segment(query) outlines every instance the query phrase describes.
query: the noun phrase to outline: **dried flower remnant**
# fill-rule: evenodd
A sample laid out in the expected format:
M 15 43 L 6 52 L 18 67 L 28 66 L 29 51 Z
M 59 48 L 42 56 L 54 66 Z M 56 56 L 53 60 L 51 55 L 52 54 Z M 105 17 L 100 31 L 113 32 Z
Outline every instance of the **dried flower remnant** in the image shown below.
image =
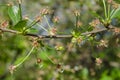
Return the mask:
M 17 0 L 17 1 L 20 5 L 22 2 L 22 0 Z
M 56 45 L 55 48 L 57 51 L 61 51 L 65 49 L 64 48 L 62 45 Z
M 114 0 L 107 0 L 107 1 L 110 5 L 113 1 Z
M 13 3 L 11 2 L 7 4 L 8 7 L 13 6 Z
M 77 43 L 81 43 L 83 39 L 80 37 L 77 38 Z
M 63 66 L 61 64 L 57 64 L 56 68 L 57 66 L 57 69 L 59 69 Z
M 109 43 L 105 40 L 100 40 L 100 42 L 99 46 L 101 46 L 108 47 L 107 43 Z
M 64 69 L 63 70 L 63 65 L 60 63 L 58 63 L 56 67 L 58 72 L 63 73 Z
M 38 39 L 39 38 L 33 38 L 33 45 L 34 47 L 38 47 L 39 46 Z
M 120 29 L 118 28 L 114 28 L 114 31 L 116 34 L 120 33 Z
M 75 16 L 80 16 L 80 11 L 76 10 L 73 11 Z
M 45 8 L 40 11 L 41 15 L 45 15 L 53 13 L 52 12 L 48 7 L 46 8 Z
M 79 27 L 83 25 L 81 21 L 78 21 L 77 23 L 77 27 Z
M 36 22 L 41 22 L 42 20 L 43 19 L 39 16 L 38 16 L 35 18 Z
M 13 74 L 14 70 L 15 72 L 16 66 L 12 65 L 11 65 L 9 68 L 10 73 Z
M 96 60 L 96 65 L 99 66 L 102 64 L 102 60 L 100 58 L 96 58 L 95 62 Z
M 97 25 L 101 23 L 100 22 L 99 19 L 97 19 L 93 20 L 93 21 L 89 23 L 89 25 L 94 27 L 95 29 Z
M 112 3 L 113 8 L 117 9 L 119 6 L 119 4 L 115 2 Z
M 39 58 L 37 58 L 37 63 L 41 63 L 43 61 Z
M 72 39 L 72 43 L 78 43 L 78 44 L 82 42 L 83 38 L 82 40 L 82 37 L 76 37 L 78 38 L 73 37 Z
M 2 29 L 3 28 L 6 28 L 8 26 L 9 22 L 7 21 L 3 21 L 1 24 Z
M 28 20 L 29 20 L 29 17 L 27 15 L 23 17 L 23 19 Z
M 59 17 L 55 16 L 54 18 L 53 16 L 53 21 L 54 23 L 58 23 L 59 21 Z
M 57 30 L 54 26 L 54 28 L 51 28 L 49 32 L 51 36 L 52 35 L 56 35 L 57 34 Z
M 90 71 L 91 76 L 95 76 L 96 72 L 95 73 L 94 69 L 91 68 Z

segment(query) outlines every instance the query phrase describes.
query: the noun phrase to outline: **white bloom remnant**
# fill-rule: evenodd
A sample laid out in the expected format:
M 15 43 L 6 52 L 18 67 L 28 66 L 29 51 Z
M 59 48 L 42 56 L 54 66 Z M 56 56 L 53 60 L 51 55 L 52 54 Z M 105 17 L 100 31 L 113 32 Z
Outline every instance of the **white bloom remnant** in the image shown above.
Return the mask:
M 99 46 L 109 47 L 108 46 L 107 44 L 109 43 L 105 40 L 100 40 L 100 42 Z
M 102 60 L 100 58 L 96 58 L 95 62 L 96 60 L 96 65 L 99 66 L 102 64 Z
M 29 17 L 27 15 L 23 17 L 23 19 L 28 20 L 29 20 Z
M 16 66 L 12 65 L 11 65 L 9 68 L 10 73 L 13 74 L 14 70 L 15 72 Z

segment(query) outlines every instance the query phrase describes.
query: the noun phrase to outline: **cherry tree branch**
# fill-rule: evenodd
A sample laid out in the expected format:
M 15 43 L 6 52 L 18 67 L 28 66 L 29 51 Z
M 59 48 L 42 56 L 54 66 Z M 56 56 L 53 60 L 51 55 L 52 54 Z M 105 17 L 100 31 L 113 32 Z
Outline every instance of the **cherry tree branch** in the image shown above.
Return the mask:
M 24 36 L 29 36 L 41 38 L 72 38 L 74 36 L 70 35 L 42 35 L 29 33 L 25 33 L 27 34 L 24 34 Z M 103 28 L 103 29 L 94 30 L 89 32 L 81 33 L 81 35 L 85 35 L 98 33 L 101 32 L 109 30 L 107 28 Z M 5 32 L 7 32 L 15 34 L 21 33 L 20 32 L 13 30 L 5 28 L 1 28 L 0 26 L 0 31 Z M 109 29 L 115 29 L 113 27 Z

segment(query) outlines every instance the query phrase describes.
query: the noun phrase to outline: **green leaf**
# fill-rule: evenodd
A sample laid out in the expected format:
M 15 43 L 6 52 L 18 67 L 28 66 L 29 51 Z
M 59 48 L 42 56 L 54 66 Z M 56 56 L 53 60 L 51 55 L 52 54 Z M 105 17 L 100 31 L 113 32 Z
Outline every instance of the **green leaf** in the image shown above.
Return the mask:
M 108 75 L 104 76 L 99 80 L 113 80 L 111 76 L 106 76 Z
M 116 3 L 120 4 L 120 0 L 114 0 Z
M 48 60 L 48 57 L 46 55 L 48 54 L 45 52 L 41 52 L 40 54 L 40 58 L 43 60 Z
M 39 57 L 43 60 L 49 61 L 49 57 L 51 60 L 50 56 L 53 55 L 55 56 L 53 57 L 59 56 L 53 51 L 55 50 L 51 50 L 47 51 L 49 50 L 43 50 L 45 51 L 41 51 L 39 55 Z
M 16 65 L 20 63 L 24 58 L 26 56 L 21 56 L 19 57 L 18 57 L 16 61 L 15 60 L 14 65 Z
M 89 73 L 87 68 L 84 68 L 82 71 L 82 77 L 86 79 L 87 78 Z
M 100 18 L 102 17 L 98 14 L 96 14 L 98 13 L 94 11 L 90 11 L 90 13 L 95 17 Z
M 20 21 L 12 28 L 19 31 L 22 31 L 24 27 L 28 26 L 27 25 L 27 21 L 29 20 L 22 20 Z
M 14 6 L 9 6 L 8 9 L 8 14 L 14 25 L 20 21 L 20 11 L 18 7 Z
M 111 19 L 116 18 L 120 18 L 120 6 L 119 8 L 115 10 L 115 12 L 111 15 Z
M 27 31 L 30 33 L 37 33 L 38 31 L 38 29 L 32 28 L 31 28 Z

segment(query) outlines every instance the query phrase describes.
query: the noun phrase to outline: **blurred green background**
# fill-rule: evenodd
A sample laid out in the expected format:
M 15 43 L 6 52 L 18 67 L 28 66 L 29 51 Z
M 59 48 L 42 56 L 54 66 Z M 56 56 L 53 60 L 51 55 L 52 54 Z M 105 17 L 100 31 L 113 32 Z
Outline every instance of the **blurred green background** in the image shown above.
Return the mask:
M 24 36 L 11 34 L 9 33 L 0 34 L 0 80 L 13 80 L 11 79 L 18 80 L 119 80 L 120 78 L 120 37 L 117 35 L 113 35 L 113 33 L 108 32 L 105 34 L 101 36 L 109 43 L 106 43 L 107 47 L 102 46 L 98 47 L 99 41 L 100 40 L 94 40 L 88 41 L 83 44 L 75 45 L 71 43 L 71 39 L 44 39 L 44 43 L 51 48 L 45 47 L 40 47 L 34 50 L 30 56 L 21 66 L 17 68 L 13 74 L 14 75 L 11 75 L 8 69 L 11 64 L 16 64 L 21 58 L 25 57 L 25 56 L 32 46 L 31 38 Z M 40 14 L 40 10 L 48 6 L 51 9 L 55 12 L 51 15 L 47 16 L 50 24 L 51 26 L 55 26 L 58 30 L 60 35 L 61 34 L 71 34 L 71 32 L 75 24 L 75 17 L 73 14 L 73 10 L 77 9 L 80 10 L 80 20 L 84 26 L 83 27 L 85 30 L 89 25 L 89 24 L 92 20 L 96 18 L 94 13 L 93 15 L 94 11 L 98 13 L 99 15 L 103 16 L 103 9 L 102 0 L 22 0 L 22 10 L 23 16 L 27 16 L 32 20 L 38 15 Z M 7 20 L 12 24 L 8 16 L 7 11 L 7 7 L 3 6 L 3 4 L 12 3 L 17 4 L 16 0 L 0 0 L 0 23 L 2 23 L 2 21 Z M 57 25 L 53 25 L 52 19 L 55 15 L 59 17 L 59 22 Z M 57 51 L 55 48 L 56 45 L 61 45 L 64 49 L 61 51 Z M 39 26 L 36 26 L 37 29 L 39 29 L 39 34 L 48 34 L 42 30 Z M 96 58 L 101 58 L 99 59 L 103 62 L 99 65 L 100 66 L 96 65 Z M 41 24 L 47 29 L 46 21 L 43 18 L 43 21 L 39 24 Z M 120 26 L 119 23 L 119 19 L 112 22 L 116 26 Z M 42 60 L 42 62 L 41 63 L 37 63 L 38 58 Z M 102 35 L 98 34 L 97 33 L 96 37 Z M 57 64 L 52 64 L 51 60 L 55 63 Z

